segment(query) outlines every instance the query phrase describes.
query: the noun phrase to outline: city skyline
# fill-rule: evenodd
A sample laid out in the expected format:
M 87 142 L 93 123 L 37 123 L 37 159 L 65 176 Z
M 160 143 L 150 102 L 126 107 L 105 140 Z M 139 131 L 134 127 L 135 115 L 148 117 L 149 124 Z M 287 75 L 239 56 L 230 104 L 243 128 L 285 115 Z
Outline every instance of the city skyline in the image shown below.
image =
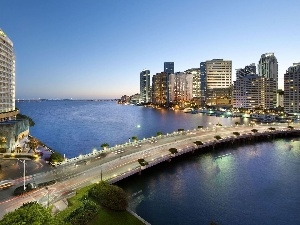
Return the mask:
M 0 17 L 0 27 L 13 42 L 16 59 L 16 99 L 50 98 L 72 98 L 76 99 L 97 98 L 118 98 L 124 94 L 131 95 L 139 92 L 139 74 L 145 67 L 151 71 L 151 76 L 164 70 L 164 62 L 174 62 L 175 72 L 184 71 L 191 68 L 200 68 L 200 62 L 218 58 L 232 61 L 232 80 L 235 80 L 235 70 L 255 62 L 256 66 L 262 54 L 273 52 L 278 60 L 279 88 L 283 88 L 283 77 L 286 70 L 295 63 L 300 61 L 298 53 L 300 49 L 299 30 L 295 29 L 299 23 L 297 16 L 298 1 L 281 2 L 277 1 L 254 1 L 250 4 L 237 1 L 233 1 L 229 3 L 218 1 L 212 5 L 208 2 L 200 1 L 153 1 L 149 2 L 127 1 L 91 1 L 87 4 L 80 1 L 46 2 L 29 1 L 25 2 L 16 1 L 4 1 Z

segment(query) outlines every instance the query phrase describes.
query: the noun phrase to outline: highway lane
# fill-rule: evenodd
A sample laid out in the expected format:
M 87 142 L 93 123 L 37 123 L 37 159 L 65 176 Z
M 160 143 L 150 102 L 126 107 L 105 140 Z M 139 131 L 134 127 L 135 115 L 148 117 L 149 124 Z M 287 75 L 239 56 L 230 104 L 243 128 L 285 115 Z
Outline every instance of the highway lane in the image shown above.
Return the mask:
M 234 136 L 232 132 L 239 132 L 243 134 L 251 133 L 252 127 L 238 126 L 232 127 L 218 127 L 217 130 L 207 129 L 199 129 L 181 133 L 176 132 L 165 137 L 159 137 L 142 141 L 129 145 L 122 145 L 116 148 L 110 149 L 106 151 L 106 157 L 95 156 L 90 158 L 84 157 L 82 159 L 68 164 L 59 166 L 54 170 L 50 172 L 42 174 L 37 174 L 31 177 L 29 181 L 34 181 L 40 183 L 55 179 L 60 181 L 53 185 L 49 186 L 49 198 L 52 203 L 68 195 L 78 188 L 94 183 L 100 180 L 102 170 L 102 179 L 107 180 L 116 177 L 129 171 L 139 169 L 141 165 L 136 161 L 140 158 L 143 158 L 147 161 L 155 160 L 170 155 L 169 148 L 176 148 L 180 150 L 188 147 L 195 146 L 194 141 L 200 141 L 205 142 L 215 140 L 214 135 L 220 135 L 221 137 Z M 48 191 L 44 188 L 32 192 L 23 196 L 13 197 L 8 196 L 0 202 L 0 218 L 7 212 L 11 211 L 20 206 L 24 203 L 30 201 L 38 201 L 45 206 L 48 198 Z M 270 126 L 255 126 L 254 128 L 262 132 L 268 129 Z M 19 181 L 16 185 L 21 185 L 23 181 Z M 275 129 L 285 128 L 281 125 Z M 122 153 L 115 153 L 119 150 Z M 2 192 L 1 193 L 1 197 L 3 197 Z

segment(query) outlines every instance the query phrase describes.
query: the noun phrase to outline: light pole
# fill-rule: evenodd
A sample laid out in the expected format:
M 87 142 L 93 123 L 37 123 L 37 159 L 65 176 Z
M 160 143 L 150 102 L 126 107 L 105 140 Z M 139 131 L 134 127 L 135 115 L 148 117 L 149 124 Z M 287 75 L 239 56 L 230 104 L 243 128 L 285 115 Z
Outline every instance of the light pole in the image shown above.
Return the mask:
M 47 197 L 47 208 L 49 208 L 49 188 L 46 186 L 45 188 L 47 191 L 48 196 Z
M 16 159 L 22 162 L 24 166 L 23 169 L 23 179 L 24 183 L 23 181 L 24 192 L 26 188 L 25 179 L 25 159 L 23 159 L 23 161 L 19 159 Z

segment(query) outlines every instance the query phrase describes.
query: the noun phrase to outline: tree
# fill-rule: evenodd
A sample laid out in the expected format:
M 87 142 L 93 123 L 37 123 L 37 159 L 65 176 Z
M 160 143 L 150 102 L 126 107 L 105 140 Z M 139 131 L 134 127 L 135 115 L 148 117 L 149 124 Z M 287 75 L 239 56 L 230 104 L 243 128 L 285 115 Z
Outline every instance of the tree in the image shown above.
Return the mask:
M 184 131 L 184 129 L 183 128 L 179 128 L 178 131 L 179 132 Z
M 109 148 L 109 144 L 107 143 L 103 143 L 103 145 L 102 143 L 100 147 L 101 147 L 105 150 L 108 146 Z
M 49 162 L 50 161 L 52 163 L 56 163 L 64 161 L 64 157 L 59 153 L 57 152 L 55 152 L 51 154 Z
M 31 149 L 35 152 L 36 152 L 36 148 L 39 146 L 39 142 L 36 138 L 32 137 L 30 137 L 29 140 L 28 145 L 30 148 Z
M 268 129 L 271 131 L 277 130 L 273 127 L 269 127 Z
M 157 131 L 157 136 L 161 136 L 162 134 L 163 133 L 159 131 L 158 133 Z
M 203 128 L 204 127 L 199 125 L 198 128 L 199 129 Z
M 169 150 L 171 154 L 175 154 L 179 152 L 178 151 L 176 148 L 170 148 Z
M 194 142 L 197 146 L 202 145 L 203 145 L 203 142 L 201 141 L 196 141 Z
M 288 126 L 287 128 L 291 130 L 295 129 L 294 128 L 293 126 Z
M 253 129 L 251 130 L 253 133 L 257 133 L 259 131 L 257 129 Z
M 89 195 L 97 200 L 101 205 L 113 210 L 122 211 L 126 210 L 128 205 L 128 199 L 126 194 L 124 190 L 116 185 L 112 185 L 104 181 L 102 181 L 94 185 L 89 191 Z
M 218 140 L 222 139 L 221 136 L 217 135 L 213 137 Z
M 12 212 L 5 214 L 0 222 L 1 225 L 13 225 L 11 224 L 20 225 L 24 224 L 41 225 L 64 225 L 65 223 L 55 218 L 51 215 L 50 209 L 45 208 L 36 202 L 28 202 L 30 203 L 25 203 L 19 208 Z
M 138 137 L 137 136 L 133 136 L 132 139 L 132 140 L 136 142 L 138 139 Z
M 236 127 L 237 126 L 241 124 L 239 122 L 235 122 Z
M 234 135 L 239 136 L 241 134 L 238 132 L 233 132 Z
M 141 166 L 145 166 L 149 164 L 148 163 L 145 159 L 140 158 L 139 160 L 138 158 L 138 161 Z

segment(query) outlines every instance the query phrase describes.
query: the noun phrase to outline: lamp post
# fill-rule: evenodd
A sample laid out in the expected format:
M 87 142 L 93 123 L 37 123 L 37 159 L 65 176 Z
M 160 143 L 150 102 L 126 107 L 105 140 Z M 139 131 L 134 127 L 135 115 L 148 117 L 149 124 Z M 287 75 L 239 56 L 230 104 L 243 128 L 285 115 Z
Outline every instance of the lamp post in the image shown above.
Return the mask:
M 47 208 L 49 208 L 49 188 L 46 186 L 45 188 L 47 191 L 48 196 L 47 197 Z
M 25 159 L 23 159 L 23 161 L 19 159 L 16 159 L 22 162 L 24 166 L 23 169 L 23 182 L 24 192 L 26 188 L 25 179 L 25 170 L 26 172 L 25 167 Z

